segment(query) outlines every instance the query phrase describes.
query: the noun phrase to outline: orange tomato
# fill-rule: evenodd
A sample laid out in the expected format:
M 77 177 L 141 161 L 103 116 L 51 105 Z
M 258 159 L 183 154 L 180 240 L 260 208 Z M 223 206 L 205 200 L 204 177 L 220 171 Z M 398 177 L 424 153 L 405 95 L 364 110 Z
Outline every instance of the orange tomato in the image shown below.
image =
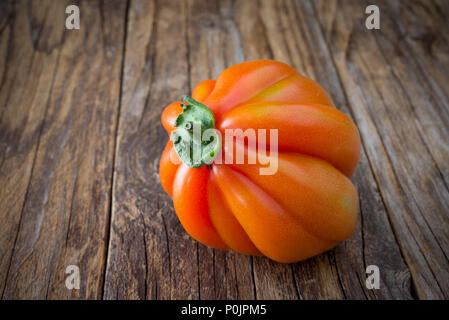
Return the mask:
M 325 91 L 314 81 L 302 76 L 286 64 L 270 60 L 258 60 L 235 65 L 225 70 L 216 80 L 207 80 L 196 85 L 192 97 L 213 112 L 215 128 L 225 137 L 225 129 L 268 129 L 278 129 L 278 151 L 270 151 L 271 141 L 262 146 L 267 150 L 255 149 L 250 144 L 251 137 L 230 147 L 222 143 L 220 157 L 230 156 L 234 163 L 221 163 L 214 161 L 211 165 L 192 168 L 182 161 L 175 150 L 172 138 L 168 142 L 160 160 L 160 181 L 166 192 L 173 198 L 174 208 L 184 228 L 192 237 L 206 245 L 220 249 L 232 249 L 238 252 L 251 255 L 264 255 L 278 262 L 296 262 L 324 252 L 352 235 L 357 220 L 358 204 L 358 194 L 350 180 L 359 160 L 360 140 L 357 128 L 345 114 L 336 109 Z M 177 129 L 176 120 L 185 108 L 180 101 L 166 107 L 162 115 L 162 123 L 169 135 Z M 270 175 L 260 175 L 260 169 L 267 166 L 257 157 L 264 151 L 277 158 L 277 171 Z M 256 157 L 256 163 L 235 163 L 235 152 L 242 149 L 247 160 L 251 156 Z

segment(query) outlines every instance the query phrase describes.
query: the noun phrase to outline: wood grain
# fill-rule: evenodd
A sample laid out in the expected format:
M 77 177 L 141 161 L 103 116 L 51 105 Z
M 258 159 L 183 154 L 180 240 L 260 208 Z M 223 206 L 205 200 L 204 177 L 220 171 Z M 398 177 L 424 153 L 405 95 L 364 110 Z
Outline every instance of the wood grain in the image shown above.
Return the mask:
M 449 174 L 447 138 L 449 129 L 449 30 L 447 1 L 376 1 L 381 13 L 381 30 L 365 29 L 365 9 L 370 1 L 304 0 L 180 0 L 80 1 L 81 30 L 67 30 L 64 26 L 66 1 L 31 1 L 5 1 L 0 3 L 0 222 L 0 295 L 4 299 L 449 299 Z M 360 164 L 353 178 L 360 197 L 359 221 L 354 236 L 327 253 L 297 264 L 280 264 L 263 257 L 254 258 L 233 252 L 210 249 L 190 238 L 179 223 L 171 201 L 159 184 L 158 161 L 168 137 L 160 124 L 160 116 L 165 106 L 191 92 L 195 84 L 205 79 L 214 79 L 226 68 L 239 62 L 263 58 L 274 59 L 288 63 L 303 74 L 319 82 L 329 93 L 337 107 L 351 117 L 359 127 L 362 143 Z M 379 265 L 381 277 L 380 290 L 368 290 L 365 285 L 367 265 Z M 65 285 L 67 265 L 78 265 L 82 284 L 79 290 L 68 290 Z
M 27 298 L 101 298 L 105 257 L 105 241 L 108 229 L 113 150 L 118 109 L 124 16 L 121 1 L 102 8 L 99 2 L 83 2 L 80 7 L 84 21 L 91 27 L 83 32 L 65 30 L 65 3 L 48 1 L 44 4 L 40 2 L 14 3 L 11 21 L 7 28 L 11 28 L 8 59 L 19 59 L 6 62 L 5 77 L 16 83 L 2 89 L 2 96 L 9 94 L 2 118 L 2 139 L 7 138 L 1 171 L 2 195 L 1 200 L 2 213 L 14 219 L 2 218 L 12 225 L 2 226 L 2 297 L 6 299 Z M 78 265 L 84 282 L 81 290 L 71 291 L 64 286 L 66 266 Z M 9 241 L 3 241 L 5 231 Z
M 448 190 L 443 173 L 444 167 L 438 160 L 443 159 L 446 148 L 441 146 L 435 147 L 426 143 L 437 135 L 442 139 L 447 128 L 447 122 L 437 129 L 439 121 L 437 117 L 444 118 L 446 111 L 436 111 L 444 105 L 444 101 L 434 102 L 436 96 L 429 87 L 425 91 L 421 86 L 419 79 L 424 77 L 413 56 L 413 49 L 407 43 L 395 24 L 397 19 L 393 9 L 386 8 L 386 3 L 381 7 L 383 28 L 374 33 L 368 33 L 362 23 L 364 3 L 353 1 L 336 11 L 332 26 L 333 30 L 327 30 L 329 36 L 329 46 L 362 137 L 385 204 L 404 257 L 412 275 L 415 293 L 419 298 L 446 298 L 449 284 L 447 251 L 448 231 Z M 443 154 L 437 157 L 432 156 L 432 151 Z M 426 131 L 423 124 L 426 120 L 428 125 Z M 400 4 L 403 9 L 407 11 L 406 5 Z M 412 8 L 420 8 L 417 2 Z M 413 84 L 409 79 L 417 79 Z M 366 50 L 359 50 L 363 45 Z M 423 61 L 430 59 L 426 56 Z

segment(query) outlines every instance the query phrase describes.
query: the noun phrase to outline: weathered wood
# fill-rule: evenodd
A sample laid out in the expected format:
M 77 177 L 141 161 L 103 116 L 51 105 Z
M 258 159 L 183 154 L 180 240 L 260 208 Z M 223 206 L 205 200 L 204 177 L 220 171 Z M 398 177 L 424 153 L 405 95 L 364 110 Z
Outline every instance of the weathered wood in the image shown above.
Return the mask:
M 49 2 L 44 3 L 38 8 L 34 7 L 30 14 L 27 4 L 23 2 L 18 3 L 12 2 L 2 2 L 2 17 L 0 41 L 1 62 L 0 121 L 0 145 L 1 149 L 0 164 L 0 219 L 1 223 L 0 228 L 0 291 L 4 297 L 6 283 L 11 263 L 11 258 L 16 244 L 24 203 L 27 198 L 31 175 L 34 165 L 36 152 L 50 94 L 52 90 L 53 79 L 58 59 L 58 48 L 49 48 L 57 45 L 62 41 L 63 27 L 52 29 L 48 21 L 45 23 L 47 13 L 55 15 L 59 6 L 50 6 Z M 38 26 L 46 33 L 45 41 L 31 25 Z M 56 18 L 56 22 L 63 23 L 62 17 Z M 35 32 L 24 32 L 32 29 Z
M 80 1 L 81 30 L 64 30 L 66 1 L 5 1 L 0 3 L 0 222 L 0 294 L 3 299 L 20 298 L 77 299 L 376 299 L 449 298 L 449 170 L 447 140 L 449 128 L 449 44 L 448 2 L 444 0 L 424 1 L 376 1 L 381 10 L 381 30 L 365 29 L 365 9 L 370 1 L 250 0 L 188 0 L 182 1 L 144 0 L 116 1 Z M 353 179 L 360 196 L 359 220 L 354 236 L 327 253 L 297 264 L 280 264 L 263 257 L 253 258 L 232 252 L 209 249 L 190 238 L 179 223 L 171 201 L 159 184 L 158 165 L 160 155 L 168 138 L 160 123 L 161 112 L 166 105 L 189 93 L 200 80 L 216 78 L 225 68 L 242 61 L 262 58 L 284 61 L 305 75 L 319 82 L 329 93 L 338 108 L 355 120 L 361 133 L 362 145 L 360 164 Z M 81 274 L 81 290 L 68 290 L 65 286 L 65 268 L 72 264 L 79 266 Z M 379 290 L 368 290 L 365 285 L 367 265 L 380 267 L 381 285 Z
M 0 290 L 3 294 L 18 229 L 24 201 L 28 186 L 38 141 L 44 117 L 46 104 L 51 88 L 54 71 L 58 55 L 56 51 L 49 55 L 44 52 L 35 52 L 35 45 L 40 40 L 35 38 L 33 43 L 29 34 L 25 34 L 20 30 L 29 29 L 30 21 L 27 16 L 24 4 L 11 2 L 2 2 L 1 19 L 0 50 L 1 54 L 0 65 L 1 75 L 0 110 L 0 219 L 2 223 L 0 227 Z M 55 31 L 48 34 L 48 41 L 58 43 L 62 36 L 62 32 Z M 35 17 L 43 15 L 48 6 L 42 5 L 42 11 L 34 12 Z M 38 85 L 40 93 L 36 94 Z
M 408 45 L 415 29 L 398 23 L 399 18 L 427 7 L 414 2 L 412 11 L 403 4 L 396 12 L 392 9 L 399 3 L 387 7 L 387 2 L 381 4 L 382 25 L 380 30 L 368 31 L 364 25 L 364 12 L 367 2 L 348 1 L 347 5 L 341 6 L 332 11 L 321 11 L 317 5 L 317 12 L 335 15 L 331 18 L 323 16 L 322 21 L 334 21 L 330 23 L 322 23 L 329 40 L 329 46 L 351 109 L 362 136 L 370 164 L 373 170 L 396 237 L 412 277 L 416 296 L 420 298 L 447 298 L 449 286 L 448 245 L 449 238 L 448 217 L 449 200 L 447 184 L 447 149 L 444 143 L 447 132 L 447 105 L 432 88 L 436 86 L 447 92 L 447 73 L 443 74 L 438 71 L 424 71 L 420 65 L 424 61 L 436 60 L 426 52 Z M 437 10 L 428 11 L 427 21 L 438 18 Z M 439 54 L 447 60 L 447 51 L 440 50 Z M 431 74 L 434 85 L 425 84 Z M 442 31 L 429 29 L 431 35 Z M 426 143 L 434 138 L 434 143 Z M 420 63 L 415 62 L 418 55 Z M 402 32 L 397 28 L 402 25 Z
M 2 165 L 1 212 L 10 216 L 2 226 L 2 247 L 13 253 L 2 255 L 2 286 L 4 299 L 27 298 L 101 298 L 108 226 L 113 152 L 118 109 L 124 25 L 124 7 L 120 0 L 103 7 L 99 1 L 82 2 L 80 8 L 84 25 L 80 30 L 65 30 L 65 8 L 68 3 L 47 1 L 15 4 L 11 27 L 11 38 L 5 78 L 14 82 L 1 94 L 9 94 L 2 122 L 2 138 L 6 137 L 6 150 L 2 153 L 5 159 Z M 76 265 L 80 268 L 81 290 L 68 290 L 65 286 L 65 270 L 68 265 Z M 9 239 L 3 240 L 5 232 Z
M 109 253 L 104 298 L 149 299 L 199 298 L 198 265 L 198 245 L 186 235 L 174 214 L 170 200 L 164 193 L 158 181 L 158 162 L 160 154 L 168 138 L 160 123 L 160 117 L 163 107 L 170 101 L 177 100 L 183 94 L 189 91 L 188 80 L 189 73 L 187 57 L 188 51 L 185 32 L 186 24 L 185 3 L 178 1 L 131 1 L 129 9 L 123 79 L 122 102 L 117 140 L 116 163 L 114 177 L 113 201 Z

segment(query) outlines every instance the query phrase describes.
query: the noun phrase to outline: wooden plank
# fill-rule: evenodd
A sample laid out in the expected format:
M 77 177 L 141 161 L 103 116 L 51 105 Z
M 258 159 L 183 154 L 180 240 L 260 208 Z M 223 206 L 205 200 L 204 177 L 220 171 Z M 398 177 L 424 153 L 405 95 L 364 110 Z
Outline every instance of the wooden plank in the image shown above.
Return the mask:
M 152 1 L 131 1 L 129 8 L 122 95 L 122 103 L 117 140 L 110 241 L 104 298 L 145 299 L 198 298 L 199 294 L 197 244 L 187 236 L 178 222 L 169 198 L 165 195 L 158 181 L 158 159 L 168 138 L 160 123 L 161 111 L 168 102 L 176 100 L 188 90 L 188 64 L 186 60 L 187 48 L 185 34 L 185 6 L 182 2 Z
M 51 93 L 59 52 L 58 46 L 62 39 L 63 28 L 52 28 L 51 22 L 45 18 L 48 13 L 55 17 L 53 23 L 64 23 L 63 16 L 57 15 L 57 10 L 63 10 L 63 1 L 56 6 L 51 6 L 48 1 L 35 8 L 30 16 L 25 1 L 17 2 L 2 2 L 0 30 L 0 151 L 0 223 L 0 294 L 3 296 L 14 246 L 28 189 L 36 151 L 50 93 Z M 45 41 L 36 30 L 42 30 L 46 36 Z M 27 32 L 34 29 L 34 33 Z
M 20 225 L 11 260 L 3 295 L 4 299 L 27 298 L 39 299 L 48 298 L 101 298 L 109 211 L 114 143 L 119 103 L 120 73 L 125 15 L 125 4 L 120 1 L 111 2 L 104 6 L 98 1 L 81 2 L 80 7 L 81 25 L 79 30 L 65 30 L 65 2 L 48 2 L 44 4 L 40 2 L 23 3 L 17 11 L 19 25 L 15 31 L 22 48 L 18 52 L 32 50 L 31 69 L 22 71 L 24 80 L 30 75 L 37 75 L 35 83 L 13 84 L 20 96 L 29 97 L 35 91 L 36 98 L 31 103 L 28 120 L 15 130 L 32 130 L 43 117 L 44 124 L 38 140 L 27 142 L 37 150 L 33 161 L 29 160 L 24 169 L 18 168 L 24 173 L 29 172 L 30 179 L 22 209 L 11 214 L 18 215 L 21 211 Z M 67 265 L 78 265 L 80 272 L 81 290 L 67 290 L 65 283 Z M 15 109 L 10 117 L 20 120 L 25 112 Z M 10 109 L 22 107 L 20 102 L 9 99 Z M 23 96 L 23 87 L 31 91 Z M 43 64 L 47 68 L 39 72 Z M 7 132 L 14 132 L 12 126 Z M 51 94 L 46 89 L 49 85 Z
M 420 33 L 421 27 L 432 34 L 439 34 L 438 26 L 431 21 L 441 20 L 437 10 L 427 10 L 428 5 L 381 2 L 381 30 L 366 31 L 364 11 L 369 2 L 351 1 L 335 10 L 320 10 L 328 6 L 328 1 L 315 5 L 317 11 L 340 77 L 348 98 L 349 106 L 360 129 L 370 164 L 373 170 L 396 237 L 412 277 L 414 293 L 418 298 L 447 298 L 449 293 L 448 242 L 448 225 L 447 150 L 445 143 L 447 135 L 447 104 L 444 97 L 436 91 L 447 92 L 447 72 L 428 68 L 434 63 L 436 68 L 439 62 L 421 47 L 424 43 L 410 45 L 415 32 Z M 417 14 L 413 19 L 417 24 L 404 24 L 403 16 L 412 15 L 425 10 L 426 19 L 421 20 Z M 439 60 L 447 60 L 447 50 L 438 50 Z
M 376 39 L 384 55 L 388 57 L 393 68 L 394 76 L 408 96 L 420 135 L 443 178 L 445 185 L 449 186 L 449 149 L 446 142 L 449 132 L 449 87 L 447 83 L 449 70 L 449 31 L 449 23 L 447 19 L 448 10 L 444 11 L 448 6 L 447 2 L 439 6 L 438 2 L 418 1 L 412 7 L 407 1 L 401 1 L 395 4 L 387 2 L 382 3 L 381 10 L 386 13 L 383 20 L 385 28 L 395 30 L 395 32 L 378 32 Z M 401 15 L 402 19 L 394 19 L 397 15 Z M 448 252 L 446 247 L 446 257 Z

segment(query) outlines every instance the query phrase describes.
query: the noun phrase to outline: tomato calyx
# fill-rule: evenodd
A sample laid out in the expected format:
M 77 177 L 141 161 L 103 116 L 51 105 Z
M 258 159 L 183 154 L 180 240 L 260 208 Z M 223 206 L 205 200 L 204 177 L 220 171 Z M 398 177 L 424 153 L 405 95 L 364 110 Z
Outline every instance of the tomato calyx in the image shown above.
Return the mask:
M 181 104 L 183 111 L 176 119 L 174 125 L 177 129 L 172 132 L 173 143 L 175 151 L 183 162 L 185 164 L 193 168 L 198 168 L 206 164 L 210 168 L 211 163 L 219 153 L 221 145 L 220 137 L 215 128 L 215 118 L 211 110 L 206 106 L 188 96 L 182 96 L 186 104 Z

